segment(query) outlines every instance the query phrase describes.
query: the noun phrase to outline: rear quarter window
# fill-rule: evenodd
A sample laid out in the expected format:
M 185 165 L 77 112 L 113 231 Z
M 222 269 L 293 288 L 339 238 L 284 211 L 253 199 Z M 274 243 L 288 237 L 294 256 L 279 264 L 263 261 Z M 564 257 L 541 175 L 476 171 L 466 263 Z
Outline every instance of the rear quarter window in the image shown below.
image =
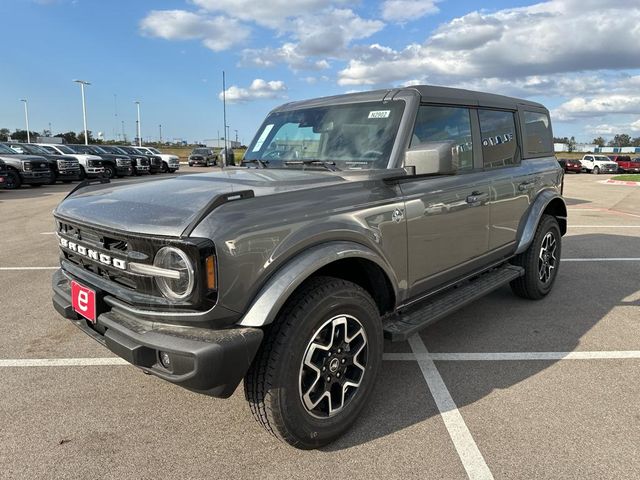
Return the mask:
M 528 111 L 524 111 L 524 144 L 525 156 L 539 156 L 545 154 L 553 155 L 553 146 L 551 124 L 548 114 L 539 112 Z

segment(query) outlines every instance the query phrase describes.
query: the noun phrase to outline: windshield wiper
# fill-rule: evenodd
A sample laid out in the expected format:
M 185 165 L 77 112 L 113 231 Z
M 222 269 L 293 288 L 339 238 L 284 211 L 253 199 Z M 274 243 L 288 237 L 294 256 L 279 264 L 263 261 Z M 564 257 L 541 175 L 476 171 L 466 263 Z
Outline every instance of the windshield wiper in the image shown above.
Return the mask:
M 330 171 L 336 171 L 341 170 L 336 166 L 335 162 L 312 159 L 308 159 L 310 160 L 305 160 L 285 161 L 284 164 L 287 165 L 321 165 Z
M 267 163 L 268 165 L 269 161 L 263 161 L 259 159 L 253 159 L 249 160 L 243 160 L 241 163 L 241 165 L 243 165 L 247 163 L 253 163 L 259 166 L 257 167 L 259 168 L 267 168 Z

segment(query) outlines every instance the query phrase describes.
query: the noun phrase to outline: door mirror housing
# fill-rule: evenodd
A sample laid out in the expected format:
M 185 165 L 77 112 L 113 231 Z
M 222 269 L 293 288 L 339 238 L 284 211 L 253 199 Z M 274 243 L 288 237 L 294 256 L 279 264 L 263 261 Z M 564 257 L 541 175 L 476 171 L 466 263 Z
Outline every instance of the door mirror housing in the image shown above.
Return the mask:
M 454 174 L 456 170 L 453 157 L 453 144 L 450 142 L 429 142 L 420 144 L 413 148 L 406 151 L 405 157 L 404 166 L 408 171 L 414 171 L 416 175 L 443 175 Z

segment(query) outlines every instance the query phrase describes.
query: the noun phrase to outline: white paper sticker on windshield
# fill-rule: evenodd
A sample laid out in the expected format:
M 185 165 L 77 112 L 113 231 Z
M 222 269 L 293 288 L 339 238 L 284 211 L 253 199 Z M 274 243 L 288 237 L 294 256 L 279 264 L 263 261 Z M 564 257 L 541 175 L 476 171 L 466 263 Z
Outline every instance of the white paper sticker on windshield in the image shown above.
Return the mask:
M 274 126 L 274 124 L 268 124 L 264 129 L 262 133 L 258 139 L 253 149 L 252 148 L 252 152 L 256 152 L 260 150 L 262 146 L 268 135 Z
M 370 111 L 368 117 L 370 119 L 377 119 L 388 118 L 390 114 L 390 110 L 383 110 L 379 111 Z

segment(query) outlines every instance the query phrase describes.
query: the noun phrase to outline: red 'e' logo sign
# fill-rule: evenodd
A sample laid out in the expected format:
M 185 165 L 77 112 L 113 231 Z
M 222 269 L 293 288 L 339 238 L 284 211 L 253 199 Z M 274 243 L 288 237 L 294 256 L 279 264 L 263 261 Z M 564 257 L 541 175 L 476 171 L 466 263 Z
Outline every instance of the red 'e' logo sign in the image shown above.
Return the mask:
M 73 309 L 78 313 L 92 322 L 92 323 L 96 323 L 95 295 L 94 291 L 82 286 L 73 280 L 71 283 L 71 293 Z

